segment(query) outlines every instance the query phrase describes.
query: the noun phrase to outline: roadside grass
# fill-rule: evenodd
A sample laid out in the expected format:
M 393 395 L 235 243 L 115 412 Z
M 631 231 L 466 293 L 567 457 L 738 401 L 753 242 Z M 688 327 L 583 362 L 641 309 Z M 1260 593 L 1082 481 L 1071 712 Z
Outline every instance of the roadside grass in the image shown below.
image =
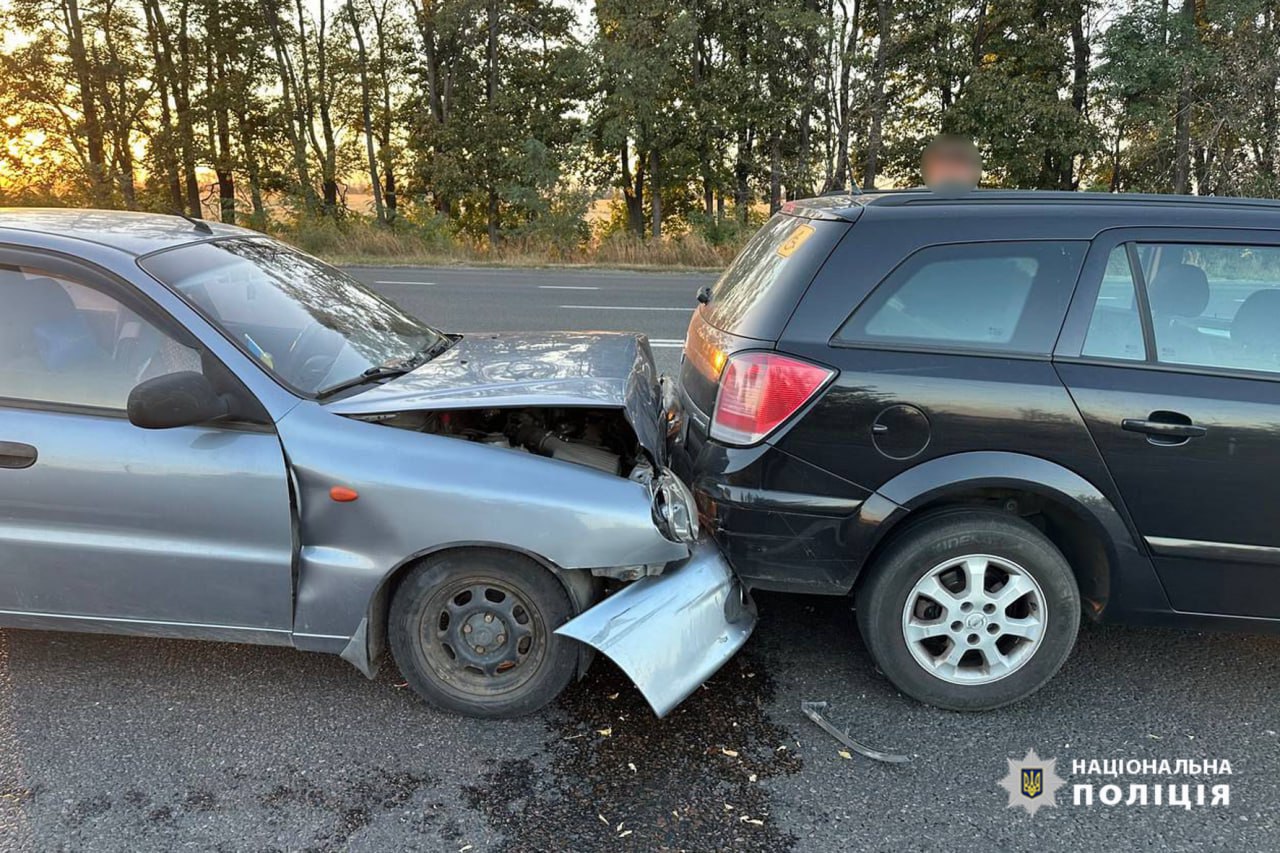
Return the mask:
M 337 265 L 430 266 L 590 267 L 679 271 L 719 271 L 727 266 L 741 247 L 737 242 L 715 245 L 696 232 L 643 241 L 630 235 L 618 234 L 568 244 L 535 236 L 512 236 L 492 247 L 486 242 L 466 241 L 437 227 L 408 224 L 394 228 L 379 227 L 363 219 L 340 223 L 328 221 L 304 221 L 271 229 L 276 236 Z

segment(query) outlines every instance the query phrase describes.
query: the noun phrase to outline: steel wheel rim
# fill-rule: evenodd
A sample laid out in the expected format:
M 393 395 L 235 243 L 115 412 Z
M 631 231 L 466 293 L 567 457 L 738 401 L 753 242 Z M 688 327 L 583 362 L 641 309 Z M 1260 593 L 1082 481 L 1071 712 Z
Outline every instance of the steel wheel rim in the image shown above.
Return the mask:
M 449 585 L 432 596 L 423 610 L 419 626 L 420 650 L 429 668 L 444 682 L 457 690 L 470 695 L 493 696 L 518 689 L 533 677 L 547 654 L 546 633 L 540 613 L 517 588 L 495 579 L 471 577 Z
M 913 586 L 904 605 L 901 625 L 906 646 L 917 663 L 933 676 L 950 684 L 979 685 L 992 683 L 1012 675 L 1034 657 L 1046 633 L 1048 613 L 1043 592 L 1035 578 L 1015 561 L 980 553 L 952 558 L 931 568 Z

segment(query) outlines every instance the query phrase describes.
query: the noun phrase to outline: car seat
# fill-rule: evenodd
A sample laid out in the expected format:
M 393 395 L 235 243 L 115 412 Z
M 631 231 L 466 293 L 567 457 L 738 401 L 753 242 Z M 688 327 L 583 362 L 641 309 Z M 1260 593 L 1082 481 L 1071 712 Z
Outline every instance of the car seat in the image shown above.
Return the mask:
M 51 372 L 63 371 L 102 353 L 90 326 L 65 289 L 52 278 L 42 277 L 29 279 L 13 272 L 18 278 L 4 281 L 2 295 L 5 306 L 3 325 L 0 329 L 0 356 L 6 364 L 38 365 Z
M 1231 341 L 1236 349 L 1236 366 L 1248 369 L 1272 371 L 1280 371 L 1280 288 L 1254 291 L 1240 306 L 1230 328 Z
M 1214 362 L 1209 338 L 1187 321 L 1200 318 L 1208 305 L 1210 294 L 1207 276 L 1201 268 L 1190 264 L 1180 263 L 1161 268 L 1148 286 L 1149 301 L 1153 317 L 1158 359 L 1165 362 L 1187 364 L 1204 364 Z

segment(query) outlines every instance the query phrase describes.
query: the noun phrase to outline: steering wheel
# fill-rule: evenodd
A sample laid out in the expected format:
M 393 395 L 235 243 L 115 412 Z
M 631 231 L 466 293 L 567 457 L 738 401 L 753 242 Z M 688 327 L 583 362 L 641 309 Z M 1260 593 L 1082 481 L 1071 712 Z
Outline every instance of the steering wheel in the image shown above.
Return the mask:
M 300 387 L 308 388 L 319 384 L 329 372 L 334 362 L 334 358 L 324 355 L 315 355 L 307 359 L 302 365 L 294 379 L 295 383 Z
M 315 322 L 302 329 L 290 344 L 282 358 L 278 369 L 281 373 L 289 375 L 296 384 L 304 384 L 300 381 L 307 374 L 318 370 L 317 360 L 325 357 L 319 353 L 311 353 L 316 335 L 328 329 L 323 324 Z M 325 370 L 333 362 L 331 357 L 328 363 L 324 365 Z

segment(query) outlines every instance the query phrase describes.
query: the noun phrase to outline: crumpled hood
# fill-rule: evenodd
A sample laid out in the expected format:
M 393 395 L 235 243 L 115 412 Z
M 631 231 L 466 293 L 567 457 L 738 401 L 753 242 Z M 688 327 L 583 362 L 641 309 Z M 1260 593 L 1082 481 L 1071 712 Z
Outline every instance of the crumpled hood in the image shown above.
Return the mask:
M 644 334 L 607 332 L 468 333 L 445 352 L 410 373 L 326 405 L 327 410 L 344 415 L 367 415 L 393 412 L 523 407 L 581 407 L 622 409 L 643 447 L 661 464 L 665 456 L 661 418 L 661 395 L 651 350 Z

